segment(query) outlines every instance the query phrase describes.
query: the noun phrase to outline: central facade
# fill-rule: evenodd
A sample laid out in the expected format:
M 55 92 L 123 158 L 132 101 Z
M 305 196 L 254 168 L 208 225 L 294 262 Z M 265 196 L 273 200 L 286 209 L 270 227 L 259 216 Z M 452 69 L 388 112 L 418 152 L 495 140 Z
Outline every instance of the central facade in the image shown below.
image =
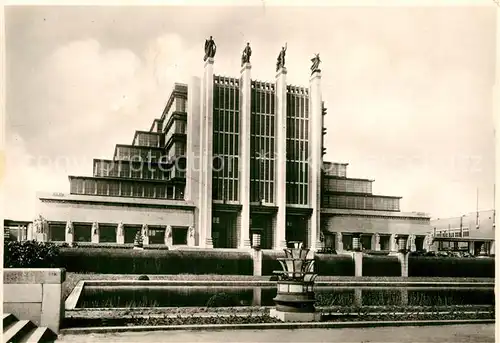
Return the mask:
M 274 82 L 263 82 L 252 79 L 249 58 L 243 63 L 239 79 L 214 74 L 214 53 L 206 58 L 203 77 L 192 77 L 189 84 L 176 84 L 164 110 L 147 131 L 136 131 L 132 144 L 117 144 L 113 158 L 106 160 L 94 160 L 93 177 L 70 176 L 70 193 L 38 194 L 39 219 L 27 229 L 26 238 L 59 241 L 127 244 L 132 242 L 138 230 L 142 232 L 145 244 L 160 244 L 206 248 L 251 248 L 251 238 L 259 235 L 261 249 L 283 249 L 288 241 L 300 241 L 313 251 L 325 246 L 339 251 L 352 249 L 354 236 L 360 238 L 364 249 L 381 250 L 397 250 L 397 236 L 416 236 L 419 243 L 430 230 L 428 215 L 418 213 L 401 213 L 399 206 L 400 197 L 372 195 L 372 180 L 348 178 L 346 174 L 347 164 L 324 162 L 324 117 L 327 113 L 322 99 L 321 72 L 318 68 L 319 55 L 308 85 L 304 87 L 289 85 L 284 60 L 277 68 Z
M 193 203 L 196 207 L 195 224 L 197 228 L 196 245 L 210 248 L 248 248 L 251 244 L 250 238 L 255 234 L 260 235 L 262 248 L 282 249 L 288 240 L 299 240 L 314 248 L 319 242 L 320 183 L 321 177 L 323 116 L 319 71 L 312 74 L 309 88 L 288 85 L 286 81 L 287 70 L 283 67 L 278 70 L 275 83 L 252 80 L 250 63 L 243 64 L 240 79 L 213 75 L 213 58 L 206 61 L 203 79 L 193 78 L 188 88 L 194 91 L 188 95 L 189 114 L 187 118 L 188 146 L 186 185 L 186 200 Z M 188 132 L 200 132 L 190 137 Z

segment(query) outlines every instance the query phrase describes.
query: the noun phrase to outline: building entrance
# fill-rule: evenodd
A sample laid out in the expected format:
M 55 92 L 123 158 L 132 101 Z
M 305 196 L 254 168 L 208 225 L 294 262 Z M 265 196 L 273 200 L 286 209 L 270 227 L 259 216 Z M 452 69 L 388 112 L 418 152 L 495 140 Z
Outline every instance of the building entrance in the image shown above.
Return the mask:
M 288 215 L 286 221 L 287 225 L 286 230 L 286 242 L 302 242 L 306 248 L 308 245 L 307 233 L 308 221 L 308 217 L 299 215 Z
M 236 221 L 236 213 L 228 212 L 213 212 L 212 221 L 212 232 L 213 248 L 237 248 Z
M 261 235 L 261 239 L 260 246 L 263 249 L 272 249 L 272 215 L 268 214 L 252 214 L 250 218 L 250 235 L 257 233 Z

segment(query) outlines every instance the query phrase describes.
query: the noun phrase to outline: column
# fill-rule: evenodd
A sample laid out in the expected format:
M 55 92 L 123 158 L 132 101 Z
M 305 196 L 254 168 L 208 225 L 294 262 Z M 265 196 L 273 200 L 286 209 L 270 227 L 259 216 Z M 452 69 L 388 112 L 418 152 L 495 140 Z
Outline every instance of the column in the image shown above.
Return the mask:
M 187 122 L 187 149 L 186 192 L 186 200 L 193 203 L 195 207 L 194 212 L 194 228 L 198 230 L 198 241 L 199 241 L 200 229 L 199 217 L 200 213 L 200 198 L 201 164 L 201 152 L 200 148 L 201 144 L 200 126 L 202 123 L 201 112 L 201 79 L 198 77 L 191 77 L 188 87 Z M 195 236 L 195 242 L 193 245 L 200 245 L 200 241 L 196 244 L 196 233 Z
M 343 241 L 342 234 L 341 232 L 337 232 L 335 235 L 335 249 L 337 253 L 339 253 L 343 252 Z
M 276 87 L 275 91 L 276 97 L 276 107 L 275 111 L 276 123 L 276 156 L 275 161 L 276 165 L 275 184 L 276 206 L 279 208 L 276 215 L 276 223 L 273 242 L 273 248 L 279 250 L 286 247 L 286 132 L 287 110 L 287 91 L 286 76 L 287 72 L 284 66 L 278 72 L 276 76 Z
M 195 245 L 195 228 L 192 226 L 191 225 L 188 229 L 187 244 L 190 247 L 194 247 Z
M 355 251 L 353 252 L 353 256 L 355 267 L 355 276 L 359 277 L 363 276 L 363 271 L 362 273 L 363 268 L 362 264 L 363 260 L 363 253 L 360 251 Z
M 205 64 L 204 75 L 201 92 L 201 113 L 202 121 L 200 127 L 200 147 L 202 152 L 201 157 L 201 166 L 200 199 L 200 214 L 199 218 L 200 236 L 200 246 L 208 248 L 213 248 L 212 235 L 212 183 L 213 151 L 213 70 L 214 58 L 208 58 Z
M 71 221 L 67 221 L 65 229 L 65 242 L 69 244 L 70 246 L 73 244 L 74 238 L 74 231 L 73 226 Z
M 317 70 L 312 75 L 310 79 L 309 92 L 309 168 L 310 172 L 309 179 L 309 193 L 310 205 L 312 209 L 310 233 L 311 240 L 310 247 L 313 251 L 320 247 L 320 218 L 321 196 L 321 177 L 322 155 L 323 125 L 321 79 L 321 71 Z
M 172 236 L 172 228 L 169 224 L 168 226 L 167 224 L 165 232 L 165 236 L 164 241 L 165 239 L 165 245 L 169 247 L 169 248 L 173 245 Z
M 251 121 L 251 63 L 245 63 L 242 68 L 241 72 L 240 95 L 240 145 L 239 166 L 240 170 L 239 177 L 239 194 L 242 207 L 240 214 L 241 218 L 240 232 L 238 246 L 240 248 L 250 248 L 250 159 L 251 153 L 250 149 Z
M 257 248 L 252 250 L 253 266 L 253 275 L 256 276 L 261 276 L 262 274 L 262 250 Z
M 399 252 L 398 254 L 398 258 L 400 262 L 401 268 L 401 276 L 404 277 L 408 277 L 408 261 L 409 253 L 405 252 Z
M 377 233 L 376 233 L 372 235 L 372 250 L 379 251 L 380 251 L 380 235 Z
M 116 242 L 119 244 L 123 244 L 125 243 L 125 239 L 124 234 L 125 236 L 124 229 L 124 225 L 121 221 L 117 226 L 116 233 Z
M 95 222 L 92 224 L 91 231 L 91 243 L 99 243 L 99 226 L 97 222 Z
M 143 224 L 141 230 L 143 241 L 143 246 L 149 245 L 149 231 L 148 226 L 147 224 Z
M 395 252 L 397 251 L 396 240 L 396 236 L 395 234 L 391 234 L 389 240 L 389 251 L 391 252 Z
M 35 239 L 33 223 L 29 223 L 27 227 L 27 240 L 30 241 Z
M 252 306 L 261 306 L 262 302 L 262 288 L 260 287 L 254 287 L 253 290 Z

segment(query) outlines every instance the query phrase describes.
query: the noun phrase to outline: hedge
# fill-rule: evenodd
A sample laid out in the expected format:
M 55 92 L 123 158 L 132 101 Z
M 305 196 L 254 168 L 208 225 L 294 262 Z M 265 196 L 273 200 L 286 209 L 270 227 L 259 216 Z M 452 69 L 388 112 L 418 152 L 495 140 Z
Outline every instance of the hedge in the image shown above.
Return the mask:
M 281 271 L 282 267 L 277 258 L 284 258 L 285 256 L 284 252 L 280 252 L 269 250 L 265 251 L 264 249 L 262 252 L 262 275 L 266 276 L 269 275 L 273 275 L 273 271 Z
M 352 257 L 348 255 L 336 255 L 320 254 L 315 256 L 315 272 L 320 275 L 325 276 L 354 276 L 354 261 Z
M 214 274 L 229 275 L 233 274 L 248 275 L 253 275 L 253 262 L 250 254 L 239 252 L 199 251 L 161 250 L 144 250 L 97 248 L 61 248 L 61 260 L 64 268 L 69 272 L 115 274 Z
M 408 275 L 415 277 L 495 277 L 494 268 L 495 270 L 495 262 L 494 258 L 469 258 L 447 257 L 410 256 L 409 259 Z
M 363 255 L 362 264 L 362 270 L 363 276 L 401 276 L 401 266 L 397 256 Z
M 4 268 L 57 268 L 60 264 L 59 259 L 60 249 L 54 244 L 50 242 L 24 241 L 22 242 L 14 241 L 4 241 Z

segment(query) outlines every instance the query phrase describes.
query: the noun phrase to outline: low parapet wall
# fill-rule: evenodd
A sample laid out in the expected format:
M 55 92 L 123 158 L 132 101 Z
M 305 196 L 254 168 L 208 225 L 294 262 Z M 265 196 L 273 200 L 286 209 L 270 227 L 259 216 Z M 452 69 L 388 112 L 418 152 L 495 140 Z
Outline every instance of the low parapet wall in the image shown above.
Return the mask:
M 3 309 L 4 313 L 13 313 L 18 319 L 30 320 L 38 326 L 47 327 L 57 334 L 64 316 L 64 303 L 62 297 L 62 284 L 65 280 L 65 269 L 28 269 L 4 268 L 3 284 Z

